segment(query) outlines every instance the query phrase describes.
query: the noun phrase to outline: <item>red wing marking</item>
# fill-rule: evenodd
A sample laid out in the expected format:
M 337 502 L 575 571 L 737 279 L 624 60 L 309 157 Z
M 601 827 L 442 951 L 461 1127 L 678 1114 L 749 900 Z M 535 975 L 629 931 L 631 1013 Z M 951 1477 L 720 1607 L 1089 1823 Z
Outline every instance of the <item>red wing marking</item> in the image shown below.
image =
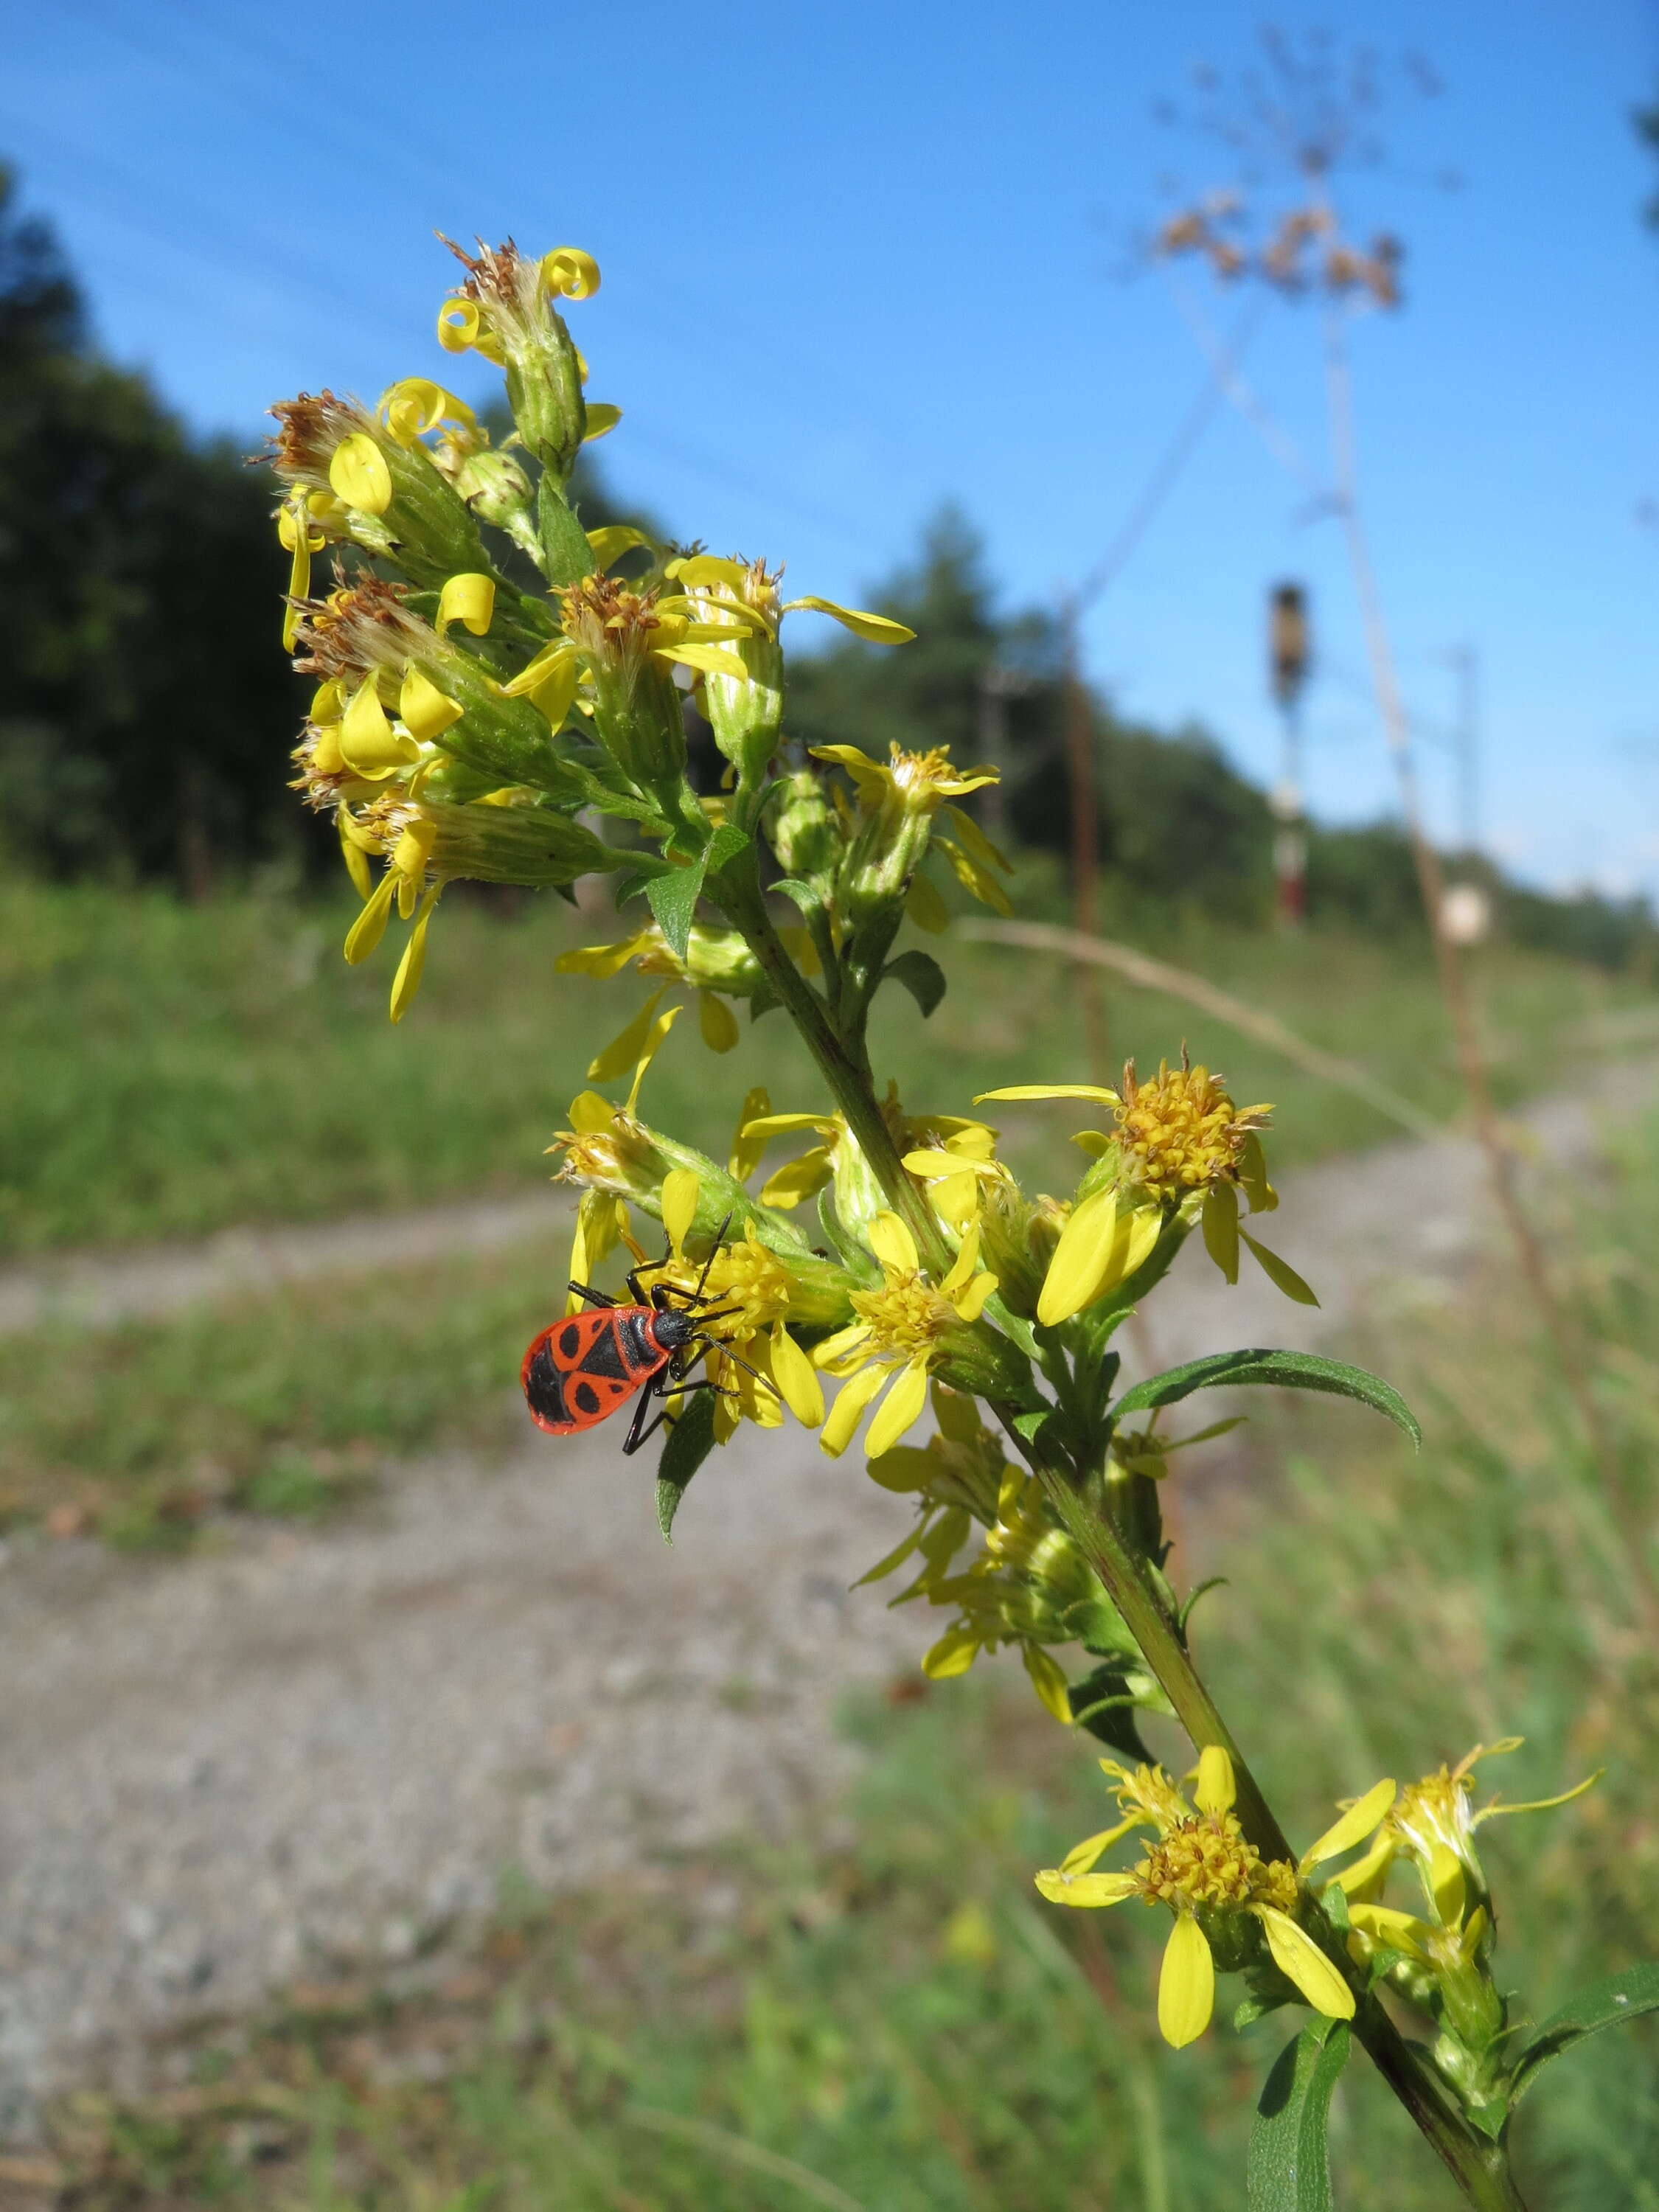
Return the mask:
M 595 1425 L 631 1397 L 665 1360 L 666 1354 L 637 1365 L 629 1364 L 629 1334 L 623 1318 L 631 1309 L 585 1311 L 555 1322 L 535 1339 L 525 1354 L 520 1381 L 533 1419 L 548 1433 L 567 1436 Z

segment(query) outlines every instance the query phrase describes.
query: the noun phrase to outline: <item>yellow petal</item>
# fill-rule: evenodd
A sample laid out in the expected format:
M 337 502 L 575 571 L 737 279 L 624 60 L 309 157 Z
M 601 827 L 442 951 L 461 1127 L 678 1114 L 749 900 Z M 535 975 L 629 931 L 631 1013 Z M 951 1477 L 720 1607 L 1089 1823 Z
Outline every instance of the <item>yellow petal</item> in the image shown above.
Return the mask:
M 331 488 L 348 507 L 376 515 L 385 514 L 392 500 L 392 486 L 388 465 L 372 435 L 360 431 L 343 439 L 331 455 L 328 471 Z
M 658 1015 L 644 1039 L 635 1068 L 625 1111 L 630 1115 L 635 1114 L 645 1074 L 684 1008 L 682 1004 L 676 1004 Z
M 626 1223 L 626 1209 L 622 1201 L 609 1192 L 589 1190 L 583 1193 L 577 1210 L 577 1224 L 572 1248 L 569 1279 L 586 1283 L 617 1245 Z M 566 1313 L 574 1313 L 584 1310 L 586 1302 L 572 1291 L 567 1297 Z
M 1040 1646 L 1028 1642 L 1022 1645 L 1023 1661 L 1040 1701 L 1054 1718 L 1068 1727 L 1073 1721 L 1065 1673 L 1050 1654 Z
M 866 1438 L 867 1454 L 877 1458 L 900 1442 L 920 1418 L 927 1405 L 927 1374 L 925 1361 L 914 1359 L 898 1376 L 872 1420 Z
M 740 1042 L 740 1031 L 735 1015 L 726 1000 L 712 991 L 700 990 L 697 995 L 700 1030 L 704 1043 L 714 1052 L 723 1054 L 732 1051 Z
M 462 717 L 464 708 L 441 692 L 422 672 L 411 664 L 405 672 L 400 693 L 399 714 L 412 738 L 425 743 L 433 740 Z
M 1313 1939 L 1289 1916 L 1269 1905 L 1253 1907 L 1263 1926 L 1274 1962 L 1314 2009 L 1330 2018 L 1348 2020 L 1355 2015 L 1355 1999 L 1343 1976 Z
M 568 1114 L 572 1131 L 580 1134 L 592 1134 L 609 1130 L 615 1117 L 616 1109 L 599 1093 L 585 1090 L 572 1103 Z
M 437 324 L 437 337 L 443 349 L 459 354 L 477 344 L 483 331 L 483 319 L 477 301 L 453 298 L 446 301 L 440 309 Z
M 1356 1802 L 1309 1848 L 1299 1862 L 1299 1870 L 1304 1874 L 1326 1861 L 1341 1855 L 1371 1834 L 1393 1806 L 1397 1789 L 1393 1778 L 1382 1779 Z
M 854 1322 L 820 1342 L 814 1349 L 811 1357 L 816 1366 L 826 1371 L 837 1372 L 841 1363 L 852 1361 L 862 1353 L 871 1334 L 870 1325 Z
M 734 592 L 742 592 L 748 573 L 742 562 L 730 558 L 703 554 L 678 556 L 668 563 L 665 573 L 672 580 L 690 589 L 703 589 L 721 584 Z
M 394 870 L 418 883 L 424 876 L 437 836 L 437 823 L 428 819 L 411 822 L 401 834 L 391 856 L 391 865 Z
M 397 733 L 379 698 L 374 678 L 371 674 L 358 686 L 347 707 L 338 732 L 342 758 L 356 774 L 369 781 L 380 781 L 420 759 L 419 750 L 410 738 Z
M 750 679 L 750 671 L 738 654 L 728 647 L 707 643 L 676 642 L 656 647 L 654 657 L 745 682 Z
M 599 980 L 607 980 L 615 975 L 652 940 L 652 932 L 644 929 L 631 937 L 610 944 L 573 949 L 557 957 L 554 963 L 555 973 L 581 974 Z
M 495 586 L 491 577 L 477 572 L 465 572 L 451 575 L 442 586 L 434 624 L 441 635 L 445 634 L 450 623 L 458 620 L 475 636 L 483 636 L 489 629 L 495 610 Z
M 809 1358 L 781 1322 L 774 1325 L 769 1341 L 769 1363 L 772 1377 L 793 1416 L 805 1426 L 817 1428 L 824 1419 L 824 1402 L 821 1382 Z
M 935 1417 L 941 1434 L 950 1441 L 975 1443 L 985 1433 L 974 1398 L 934 1381 L 932 1395 Z
M 417 991 L 423 971 L 428 932 L 441 887 L 434 886 L 424 896 L 394 979 L 390 1000 L 390 1018 L 394 1024 L 401 1021 Z
M 919 870 L 912 878 L 904 900 L 905 910 L 909 919 L 927 933 L 941 934 L 949 928 L 951 914 L 938 890 L 930 878 Z
M 821 1434 L 821 1446 L 827 1455 L 836 1457 L 847 1448 L 866 1409 L 887 1379 L 890 1369 L 873 1364 L 865 1367 L 844 1382 L 827 1415 Z
M 747 1092 L 739 1111 L 732 1146 L 728 1159 L 728 1171 L 738 1182 L 745 1182 L 759 1164 L 765 1140 L 756 1143 L 750 1137 L 750 1125 L 763 1119 L 770 1110 L 769 1093 L 764 1086 L 755 1086 Z
M 996 866 L 1011 872 L 1012 865 L 1005 854 L 991 841 L 971 816 L 959 807 L 951 804 L 945 810 L 951 818 L 963 848 L 983 867 Z
M 632 549 L 648 546 L 650 542 L 644 533 L 632 526 L 611 525 L 585 533 L 598 570 L 602 574 L 626 552 Z
M 1465 1909 L 1467 1889 L 1463 1867 L 1456 1854 L 1440 1843 L 1431 1844 L 1427 1867 L 1423 1870 L 1437 1918 L 1443 1927 L 1456 1928 L 1462 1924 Z
M 964 1233 L 955 1260 L 939 1285 L 941 1294 L 948 1298 L 952 1297 L 971 1277 L 977 1265 L 980 1245 L 980 1232 L 977 1224 L 973 1224 Z
M 1219 1816 L 1231 1811 L 1237 1795 L 1236 1779 L 1231 1756 L 1223 1746 L 1206 1746 L 1200 1753 L 1194 1800 L 1200 1812 Z
M 1079 1098 L 1115 1105 L 1121 1103 L 1118 1093 L 1102 1086 L 1088 1085 L 1018 1085 L 999 1088 L 975 1096 L 972 1103 L 976 1104 L 988 1100 L 1039 1100 Z
M 1301 1276 L 1281 1258 L 1267 1249 L 1241 1227 L 1238 1233 L 1276 1288 L 1295 1303 L 1315 1307 L 1320 1304 L 1317 1296 Z
M 477 422 L 473 411 L 465 403 L 432 380 L 416 377 L 401 380 L 382 393 L 377 408 L 381 418 L 399 442 L 409 447 L 446 421 L 471 428 Z
M 950 839 L 936 836 L 933 841 L 933 848 L 942 853 L 957 879 L 973 897 L 1005 916 L 1012 916 L 1013 910 L 1007 891 L 988 870 Z
M 1412 1914 L 1392 1908 L 1361 1902 L 1348 1905 L 1349 1918 L 1353 1928 L 1379 1944 L 1400 1950 L 1424 1963 L 1427 1961 L 1439 1931 L 1429 1923 Z
M 1229 1285 L 1237 1282 L 1239 1261 L 1239 1233 L 1237 1190 L 1230 1184 L 1220 1184 L 1211 1188 L 1205 1196 L 1201 1216 L 1203 1242 L 1209 1256 Z
M 739 1133 L 744 1140 L 758 1140 L 763 1144 L 775 1135 L 809 1130 L 829 1133 L 836 1127 L 832 1117 L 807 1113 L 764 1114 L 744 1121 Z
M 1078 1206 L 1066 1225 L 1053 1257 L 1039 1301 L 1038 1320 L 1048 1326 L 1069 1318 L 1129 1278 L 1144 1262 L 1156 1243 L 1162 1226 L 1159 1214 L 1144 1208 L 1120 1213 L 1114 1192 L 1109 1189 L 1094 1194 Z
M 349 876 L 361 898 L 367 901 L 372 897 L 374 886 L 373 873 L 367 854 L 344 825 L 350 821 L 349 811 L 342 807 L 337 810 L 337 817 L 343 859 Z
M 965 1323 L 972 1323 L 978 1321 L 988 1299 L 999 1288 L 999 1277 L 986 1271 L 977 1275 L 955 1297 L 953 1303 L 959 1318 Z
M 763 1186 L 760 1195 L 767 1206 L 789 1210 L 815 1194 L 830 1181 L 833 1170 L 831 1155 L 826 1148 L 815 1146 L 781 1168 Z
M 869 1227 L 868 1240 L 870 1249 L 888 1274 L 915 1274 L 921 1267 L 917 1249 L 908 1228 L 898 1215 L 888 1210 L 877 1214 Z
M 395 878 L 389 872 L 384 876 L 354 923 L 346 938 L 343 951 L 347 963 L 356 965 L 374 953 L 385 932 L 397 885 Z
M 592 1081 L 611 1080 L 634 1066 L 647 1040 L 659 1003 L 667 987 L 659 986 L 619 1033 L 594 1057 L 586 1072 Z
M 1076 1206 L 1066 1222 L 1050 1262 L 1038 1304 L 1038 1322 L 1052 1327 L 1080 1311 L 1102 1293 L 1110 1266 L 1119 1212 L 1115 1190 L 1109 1186 L 1091 1195 Z
M 694 1223 L 701 1188 L 700 1177 L 690 1169 L 676 1169 L 665 1176 L 661 1189 L 661 1218 L 675 1256 L 681 1256 L 685 1238 Z
M 1137 1825 L 1136 1816 L 1132 1815 L 1106 1830 L 1082 1840 L 1067 1852 L 1061 1863 L 1060 1872 L 1074 1876 L 1091 1871 L 1101 1856 Z
M 1598 1769 L 1566 1791 L 1548 1798 L 1511 1804 L 1495 1803 L 1474 1815 L 1474 1825 L 1477 1826 L 1490 1818 L 1557 1808 L 1572 1801 L 1589 1790 L 1601 1779 L 1606 1769 Z M 1518 1745 L 1522 1739 L 1513 1739 L 1503 1747 L 1494 1746 L 1491 1749 L 1507 1748 Z
M 1164 1954 L 1158 1996 L 1158 2015 L 1160 2032 L 1171 2047 L 1182 2048 L 1200 2036 L 1208 2027 L 1213 2009 L 1214 1968 L 1209 1945 L 1194 1915 L 1184 1911 L 1178 1914 Z
M 961 1624 L 952 1627 L 931 1647 L 921 1662 L 923 1673 L 932 1680 L 956 1679 L 969 1671 L 982 1648 L 981 1639 L 972 1631 Z
M 581 670 L 577 653 L 568 641 L 562 640 L 539 652 L 520 673 L 501 687 L 506 696 L 528 697 L 556 730 L 562 725 L 575 694 Z
M 808 595 L 787 603 L 783 611 L 808 610 L 824 613 L 861 638 L 872 642 L 896 644 L 913 640 L 916 633 L 901 623 L 868 612 L 850 609 L 823 599 Z
M 548 289 L 556 295 L 583 301 L 592 296 L 600 288 L 600 272 L 593 258 L 580 249 L 562 246 L 544 256 L 539 266 L 542 281 Z
M 623 411 L 620 407 L 612 404 L 587 401 L 585 405 L 584 442 L 593 441 L 607 434 L 621 421 Z
M 1069 1875 L 1060 1869 L 1048 1869 L 1036 1875 L 1035 1882 L 1041 1893 L 1051 1903 L 1081 1908 L 1104 1907 L 1121 1902 L 1135 1894 L 1139 1885 L 1133 1875 L 1115 1873 Z

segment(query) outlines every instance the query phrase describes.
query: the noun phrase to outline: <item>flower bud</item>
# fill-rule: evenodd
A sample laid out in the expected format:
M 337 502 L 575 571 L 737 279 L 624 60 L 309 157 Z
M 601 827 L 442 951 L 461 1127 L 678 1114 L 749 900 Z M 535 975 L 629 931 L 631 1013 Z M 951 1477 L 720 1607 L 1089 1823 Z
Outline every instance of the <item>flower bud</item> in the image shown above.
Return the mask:
M 504 369 L 508 401 L 524 444 L 561 487 L 568 477 L 588 428 L 580 356 L 552 302 L 557 295 L 585 298 L 599 288 L 599 270 L 588 257 L 567 248 L 534 261 L 521 256 L 510 240 L 493 250 L 480 241 L 477 258 L 446 240 L 467 271 L 466 280 L 440 312 L 439 338 L 447 351 L 477 349 Z
M 357 828 L 381 850 L 404 866 L 416 847 L 422 863 L 441 880 L 456 878 L 532 887 L 567 886 L 586 874 L 616 871 L 632 863 L 632 855 L 606 844 L 577 822 L 536 802 L 527 793 L 522 800 L 501 795 L 507 803 L 435 804 L 395 796 L 376 800 L 356 817 Z
M 802 768 L 783 777 L 775 787 L 782 795 L 773 801 L 769 817 L 769 842 L 778 860 L 788 876 L 829 889 L 845 846 L 841 823 L 824 790 L 821 777 L 811 768 Z
M 452 478 L 457 491 L 476 518 L 502 531 L 540 567 L 544 562 L 543 548 L 534 514 L 535 492 L 527 473 L 510 451 L 485 449 L 469 454 L 454 471 Z
M 686 744 L 678 692 L 662 648 L 668 636 L 655 611 L 655 593 L 640 593 L 611 577 L 592 576 L 566 587 L 562 593 L 563 629 L 583 658 L 592 681 L 592 732 L 636 789 L 679 812 L 692 801 L 684 781 Z
M 483 571 L 489 566 L 483 542 L 466 506 L 422 445 L 402 443 L 384 422 L 357 404 L 325 391 L 319 395 L 303 394 L 271 408 L 280 427 L 271 443 L 270 464 L 280 480 L 311 495 L 311 514 L 326 533 L 349 538 L 372 555 L 392 561 L 417 584 L 437 587 L 453 572 Z

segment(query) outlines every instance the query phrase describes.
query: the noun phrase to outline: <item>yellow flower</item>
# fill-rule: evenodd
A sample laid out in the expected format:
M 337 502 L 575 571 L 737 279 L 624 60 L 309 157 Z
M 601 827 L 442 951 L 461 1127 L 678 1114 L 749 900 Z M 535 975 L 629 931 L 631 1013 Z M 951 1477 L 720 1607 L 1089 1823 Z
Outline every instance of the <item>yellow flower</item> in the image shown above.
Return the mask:
M 1331 2018 L 1352 2018 L 1355 2001 L 1342 1973 L 1297 1919 L 1297 1870 L 1286 1861 L 1267 1862 L 1246 1838 L 1233 1812 L 1237 1782 L 1225 1749 L 1212 1746 L 1201 1752 L 1191 1805 L 1164 1770 L 1143 1767 L 1133 1771 L 1102 1759 L 1126 1816 L 1115 1826 L 1076 1845 L 1060 1866 L 1036 1875 L 1036 1887 L 1050 1902 L 1083 1908 L 1115 1905 L 1133 1897 L 1170 1909 L 1176 1920 L 1164 1953 L 1158 1996 L 1159 2032 L 1175 2047 L 1183 2046 L 1205 2033 L 1213 2010 L 1215 1966 L 1207 1927 L 1243 1915 L 1255 1920 L 1273 1963 L 1312 2008 Z M 1157 1838 L 1132 1872 L 1100 1874 L 1093 1870 L 1106 1850 L 1136 1826 L 1152 1828 Z
M 907 752 L 893 742 L 886 765 L 874 761 L 855 745 L 835 744 L 810 748 L 813 757 L 841 765 L 853 781 L 862 806 L 869 812 L 894 806 L 908 812 L 933 815 L 947 798 L 963 795 L 1000 780 L 1000 771 L 989 766 L 959 770 L 951 762 L 947 749 L 939 746 L 921 753 Z
M 726 1443 L 744 1418 L 766 1427 L 778 1425 L 783 1403 L 805 1426 L 817 1427 L 824 1418 L 822 1385 L 810 1359 L 787 1329 L 793 1287 L 787 1267 L 749 1230 L 741 1240 L 724 1242 L 705 1261 L 689 1257 L 684 1248 L 697 1212 L 702 1184 L 694 1170 L 674 1170 L 664 1181 L 659 1205 L 671 1249 L 667 1260 L 648 1271 L 653 1279 L 705 1294 L 723 1314 L 715 1328 L 719 1341 L 705 1353 L 707 1373 L 721 1392 L 714 1408 L 716 1439 Z M 747 1366 L 727 1356 L 724 1346 L 740 1351 Z
M 1052 1326 L 1073 1317 L 1117 1288 L 1146 1263 L 1166 1224 L 1178 1220 L 1182 1233 L 1200 1218 L 1206 1249 L 1229 1283 L 1236 1282 L 1241 1241 L 1282 1292 L 1299 1303 L 1317 1304 L 1316 1295 L 1289 1265 L 1240 1227 L 1237 1193 L 1243 1188 L 1253 1211 L 1271 1210 L 1279 1202 L 1265 1176 L 1259 1135 L 1272 1110 L 1267 1104 L 1237 1108 L 1217 1076 L 1188 1062 L 1184 1051 L 1178 1068 L 1161 1062 L 1158 1077 L 1142 1084 L 1129 1060 L 1119 1091 L 1096 1085 L 1022 1085 L 995 1089 L 974 1101 L 1070 1098 L 1110 1106 L 1115 1127 L 1080 1131 L 1073 1140 L 1099 1164 L 1085 1176 L 1050 1261 L 1038 1304 L 1038 1321 Z
M 925 1279 L 913 1236 L 897 1214 L 884 1211 L 869 1224 L 869 1244 L 884 1273 L 879 1290 L 854 1291 L 851 1301 L 859 1320 L 818 1346 L 813 1356 L 816 1365 L 847 1378 L 826 1422 L 821 1440 L 825 1451 L 835 1456 L 845 1449 L 866 1408 L 891 1383 L 871 1427 L 866 1447 L 876 1457 L 899 1442 L 920 1417 L 926 1404 L 929 1370 L 946 1349 L 951 1334 L 977 1320 L 997 1279 L 977 1268 L 979 1235 L 970 1225 L 951 1268 L 937 1286 Z
M 1370 1850 L 1335 1877 L 1350 1900 L 1356 1926 L 1364 1926 L 1395 1858 L 1404 1856 L 1415 1869 L 1429 1907 L 1439 1925 L 1454 1927 L 1486 1902 L 1488 1892 L 1474 1841 L 1479 1827 L 1492 1818 L 1558 1808 L 1583 1794 L 1599 1779 L 1600 1769 L 1568 1790 L 1547 1799 L 1506 1805 L 1497 1800 L 1477 1810 L 1473 1804 L 1474 1769 L 1482 1759 L 1516 1750 L 1524 1740 L 1510 1736 L 1489 1746 L 1476 1745 L 1455 1767 L 1446 1767 L 1391 1795 Z M 1334 1857 L 1346 1844 L 1325 1854 Z M 1375 1790 L 1359 1803 L 1369 1804 Z

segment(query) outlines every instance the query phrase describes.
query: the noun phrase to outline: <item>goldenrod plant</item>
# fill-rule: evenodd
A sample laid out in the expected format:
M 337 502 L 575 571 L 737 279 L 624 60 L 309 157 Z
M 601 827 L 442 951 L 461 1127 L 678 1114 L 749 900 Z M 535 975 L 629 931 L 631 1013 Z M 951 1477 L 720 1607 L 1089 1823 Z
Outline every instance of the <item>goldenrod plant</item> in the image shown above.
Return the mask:
M 1366 1371 L 1313 1355 L 1255 1349 L 1200 1359 L 1121 1388 L 1117 1334 L 1192 1237 L 1230 1284 L 1248 1262 L 1295 1302 L 1315 1294 L 1257 1231 L 1278 1204 L 1263 1146 L 1270 1115 L 1185 1055 L 1109 1087 L 1010 1064 L 1008 1084 L 976 1099 L 902 1100 L 872 1065 L 867 1029 L 877 994 L 896 986 L 929 1016 L 947 985 L 939 961 L 902 933 L 946 926 L 939 872 L 1002 912 L 1007 864 L 966 804 L 995 772 L 927 755 L 791 744 L 783 633 L 788 614 L 818 614 L 893 650 L 912 635 L 896 622 L 809 594 L 788 599 L 766 563 L 650 543 L 635 528 L 584 529 L 566 491 L 577 453 L 618 416 L 586 398 L 586 367 L 563 317 L 600 287 L 592 258 L 568 247 L 531 259 L 509 244 L 471 256 L 439 314 L 439 341 L 500 367 L 517 429 L 495 446 L 469 405 L 428 378 L 404 379 L 372 408 L 324 393 L 278 406 L 279 536 L 293 559 L 284 637 L 317 688 L 295 759 L 305 801 L 332 818 L 362 905 L 343 946 L 348 961 L 370 959 L 395 921 L 407 927 L 390 994 L 394 1022 L 410 1011 L 445 887 L 459 878 L 560 890 L 605 878 L 627 921 L 616 938 L 562 956 L 565 972 L 644 995 L 589 1068 L 550 1149 L 578 1200 L 570 1278 L 583 1285 L 625 1251 L 641 1283 L 710 1315 L 698 1383 L 673 1392 L 656 1487 L 665 1536 L 698 1468 L 744 1425 L 801 1425 L 836 1459 L 862 1440 L 871 1479 L 915 1503 L 909 1532 L 868 1574 L 936 1616 L 920 1663 L 936 1680 L 962 1674 L 985 1652 L 1017 1650 L 1045 1714 L 1100 1743 L 1118 1817 L 1035 1880 L 1057 1907 L 1144 1902 L 1168 1915 L 1158 2021 L 1177 2050 L 1211 2026 L 1218 1975 L 1239 1978 L 1237 2027 L 1289 2007 L 1305 2016 L 1268 2075 L 1251 2152 L 1249 2202 L 1277 2209 L 1329 2203 L 1324 2114 L 1352 2041 L 1359 2041 L 1474 2205 L 1516 2207 L 1507 2134 L 1513 2106 L 1547 2059 L 1599 2027 L 1659 2004 L 1659 1969 L 1632 1968 L 1536 2027 L 1494 1973 L 1497 1913 L 1474 1836 L 1501 1804 L 1473 1808 L 1475 1753 L 1419 1784 L 1369 1785 L 1309 1849 L 1294 1850 L 1193 1658 L 1188 1630 L 1200 1591 L 1178 1590 L 1159 1504 L 1174 1455 L 1234 1425 L 1234 1415 L 1179 1435 L 1165 1414 L 1205 1389 L 1270 1386 L 1347 1395 L 1418 1434 L 1399 1395 Z M 817 1097 L 779 1101 L 735 1084 L 731 1151 L 717 1161 L 651 1124 L 642 1104 L 649 1066 L 691 1005 L 702 1048 L 741 1060 L 746 1025 L 778 1013 L 799 1030 L 822 1085 Z M 984 1112 L 1006 1101 L 1085 1117 L 1077 1187 L 1060 1197 L 1023 1190 Z M 688 775 L 687 708 L 701 714 L 726 765 L 719 793 L 700 793 Z M 1190 1745 L 1190 1772 L 1165 1771 L 1141 1740 L 1146 1717 Z M 1101 1863 L 1136 1830 L 1144 1854 L 1132 1867 Z

